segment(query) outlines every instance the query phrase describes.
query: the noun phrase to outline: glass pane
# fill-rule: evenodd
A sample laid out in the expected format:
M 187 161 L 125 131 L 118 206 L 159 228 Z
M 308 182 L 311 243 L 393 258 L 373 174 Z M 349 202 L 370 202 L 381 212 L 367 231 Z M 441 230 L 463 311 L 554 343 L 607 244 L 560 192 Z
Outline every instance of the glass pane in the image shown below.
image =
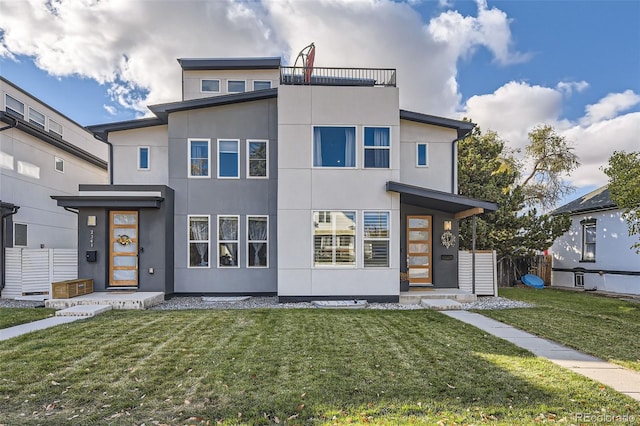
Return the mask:
M 229 80 L 228 83 L 228 92 L 234 93 L 235 92 L 244 92 L 245 90 L 245 82 L 243 81 Z
M 209 243 L 189 243 L 189 267 L 209 267 Z
M 411 228 L 428 228 L 429 226 L 429 221 L 428 219 L 420 218 L 410 218 L 408 227 Z
M 31 108 L 29 108 L 29 119 L 30 123 L 34 124 L 39 127 L 43 129 L 45 128 L 45 121 L 46 123 L 45 115 Z
M 261 90 L 270 89 L 271 87 L 271 82 L 269 81 L 254 81 L 254 90 Z
M 418 148 L 417 149 L 418 153 L 418 157 L 417 164 L 420 166 L 426 166 L 427 164 L 427 145 L 425 144 L 418 144 Z
M 219 217 L 219 234 L 218 239 L 224 241 L 234 241 L 238 240 L 238 217 Z
M 389 238 L 389 212 L 365 212 L 363 217 L 364 223 L 364 236 L 367 238 Z
M 428 256 L 409 256 L 409 265 L 412 266 L 428 266 L 429 264 L 429 260 Z
M 128 238 L 129 239 L 134 239 L 137 237 L 137 233 L 136 228 L 114 228 L 113 231 L 113 238 L 118 239 L 116 240 L 121 240 L 122 243 L 127 243 Z
M 412 241 L 424 241 L 428 240 L 428 235 L 430 234 L 426 231 L 410 231 L 409 234 L 409 240 Z
M 267 149 L 266 151 L 267 146 L 266 142 L 249 142 L 249 159 L 260 159 L 265 160 L 267 156 Z
M 389 267 L 389 241 L 364 241 L 364 263 L 365 267 Z
M 208 153 L 209 149 L 208 148 L 209 144 L 208 141 L 191 141 L 191 158 L 197 158 L 204 159 L 208 158 Z
M 314 260 L 316 265 L 343 265 L 347 264 L 351 265 L 355 264 L 355 228 L 356 230 L 355 212 L 340 212 L 342 211 L 328 212 L 325 211 L 321 212 L 314 212 Z
M 314 147 L 313 145 L 314 166 L 319 167 L 355 167 L 356 148 L 355 139 L 355 128 L 351 127 L 314 127 Z
M 137 270 L 113 270 L 113 280 L 116 281 L 135 281 L 137 278 Z
M 249 217 L 248 222 L 248 228 L 247 232 L 249 241 L 266 241 L 268 232 L 267 225 L 267 217 Z
M 149 164 L 149 149 L 147 148 L 140 148 L 139 151 L 139 168 L 142 169 L 147 169 Z
M 206 92 L 219 92 L 220 90 L 219 86 L 221 81 L 217 80 L 202 80 L 202 82 L 201 91 Z
M 208 159 L 191 159 L 191 176 L 208 176 L 209 173 L 208 168 Z
M 236 267 L 238 264 L 238 243 L 219 243 L 219 251 L 220 255 L 219 262 L 219 266 L 224 267 Z
M 137 266 L 137 257 L 135 256 L 114 256 L 113 259 L 113 266 L 135 267 Z
M 267 243 L 249 243 L 248 261 L 250 267 L 267 267 Z
M 389 148 L 383 148 L 381 149 L 365 149 L 365 168 L 389 168 Z
M 58 134 L 58 135 L 62 135 L 63 131 L 62 125 L 58 123 L 53 120 L 49 119 L 49 129 L 50 131 Z
M 113 252 L 116 253 L 136 253 L 137 251 L 137 244 L 133 242 L 126 244 L 122 244 L 119 242 L 115 242 L 113 245 Z
M 409 244 L 409 252 L 412 253 L 427 253 L 429 252 L 428 248 L 428 244 L 419 244 L 411 243 L 413 244 Z
M 389 128 L 383 128 L 365 127 L 364 134 L 365 139 L 363 144 L 368 147 L 371 146 L 389 147 Z
M 189 239 L 197 241 L 209 241 L 209 224 L 208 217 L 189 217 Z
M 409 273 L 409 278 L 429 278 L 429 269 L 421 268 L 409 268 L 408 274 Z
M 113 219 L 113 223 L 117 225 L 124 224 L 136 224 L 137 220 L 137 214 L 133 213 L 134 214 L 114 214 Z

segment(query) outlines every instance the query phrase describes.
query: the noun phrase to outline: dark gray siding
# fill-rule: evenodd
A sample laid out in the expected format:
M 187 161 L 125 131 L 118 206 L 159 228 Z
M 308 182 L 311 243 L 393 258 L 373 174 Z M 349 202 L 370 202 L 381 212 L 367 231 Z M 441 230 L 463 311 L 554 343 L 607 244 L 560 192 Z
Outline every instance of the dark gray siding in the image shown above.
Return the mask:
M 277 281 L 276 217 L 277 211 L 277 102 L 275 98 L 256 101 L 176 112 L 169 115 L 169 186 L 175 189 L 175 293 L 220 294 L 242 293 L 246 294 L 277 293 Z M 246 268 L 247 236 L 246 221 L 247 215 L 269 215 L 269 268 Z M 222 269 L 217 267 L 217 215 L 239 215 L 239 268 Z M 210 268 L 188 268 L 188 215 L 210 215 Z M 240 139 L 240 179 L 217 179 L 217 142 L 219 138 Z M 269 139 L 269 179 L 246 179 L 246 139 Z M 211 140 L 210 178 L 188 178 L 188 138 L 205 138 Z

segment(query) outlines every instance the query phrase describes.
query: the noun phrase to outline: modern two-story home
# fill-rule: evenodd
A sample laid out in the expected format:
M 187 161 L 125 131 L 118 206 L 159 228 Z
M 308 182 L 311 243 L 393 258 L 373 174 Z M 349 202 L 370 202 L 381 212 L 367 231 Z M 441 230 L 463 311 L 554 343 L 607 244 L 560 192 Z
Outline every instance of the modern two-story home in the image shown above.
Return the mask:
M 2 277 L 1 290 L 6 286 L 6 248 L 43 249 L 75 249 L 77 245 L 77 218 L 73 212 L 62 210 L 50 197 L 51 193 L 70 196 L 78 194 L 78 183 L 107 184 L 108 154 L 107 145 L 95 139 L 92 133 L 58 111 L 6 79 L 0 76 L 0 210 L 1 214 L 0 239 L 2 246 L 0 253 L 0 270 Z M 22 291 L 18 287 L 14 296 L 22 296 Z M 2 296 L 7 296 L 4 290 Z
M 364 69 L 287 67 L 277 58 L 247 58 L 239 59 L 181 59 L 183 100 L 149 107 L 155 117 L 88 127 L 112 149 L 111 185 L 81 185 L 79 196 L 54 196 L 60 206 L 79 209 L 79 247 L 85 258 L 80 260 L 79 275 L 93 277 L 97 290 L 129 288 L 173 294 L 276 294 L 282 300 L 362 298 L 381 301 L 397 301 L 401 292 L 414 288 L 458 288 L 457 219 L 497 208 L 494 204 L 457 195 L 456 142 L 473 130 L 473 123 L 400 110 L 395 69 Z

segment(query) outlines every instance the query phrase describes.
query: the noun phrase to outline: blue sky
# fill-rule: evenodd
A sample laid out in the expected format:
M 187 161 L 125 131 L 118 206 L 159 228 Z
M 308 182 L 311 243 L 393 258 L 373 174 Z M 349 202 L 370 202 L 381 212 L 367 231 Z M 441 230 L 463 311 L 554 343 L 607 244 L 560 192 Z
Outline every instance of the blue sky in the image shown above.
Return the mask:
M 569 0 L 561 1 L 439 1 L 337 0 L 327 1 L 273 0 L 158 1 L 131 0 L 18 1 L 0 0 L 0 74 L 76 121 L 84 125 L 132 119 L 149 113 L 145 105 L 180 100 L 180 70 L 176 57 L 280 56 L 291 63 L 299 50 L 313 40 L 317 46 L 316 65 L 325 66 L 397 67 L 402 108 L 457 118 L 470 117 L 484 129 L 496 130 L 514 150 L 525 147 L 527 133 L 538 124 L 551 124 L 574 145 L 583 165 L 569 178 L 579 189 L 576 196 L 607 182 L 600 169 L 614 150 L 638 150 L 640 139 L 640 1 Z

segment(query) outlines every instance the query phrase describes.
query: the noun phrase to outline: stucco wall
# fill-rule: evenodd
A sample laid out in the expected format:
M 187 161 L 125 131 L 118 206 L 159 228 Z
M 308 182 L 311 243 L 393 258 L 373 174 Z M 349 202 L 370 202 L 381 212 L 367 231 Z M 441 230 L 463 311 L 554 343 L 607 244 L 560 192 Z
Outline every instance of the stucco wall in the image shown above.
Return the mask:
M 157 126 L 109 133 L 109 141 L 113 146 L 113 162 L 114 184 L 168 184 L 168 136 L 167 125 Z M 138 170 L 138 147 L 149 147 L 149 170 Z
M 255 80 L 271 82 L 271 88 L 278 87 L 280 75 L 278 69 L 269 69 L 267 70 L 207 70 L 183 71 L 183 100 L 202 98 L 228 94 L 227 87 L 228 80 L 241 80 L 245 81 L 245 91 L 253 91 L 253 83 Z M 201 91 L 201 79 L 216 79 L 220 80 L 220 93 L 204 92 Z

